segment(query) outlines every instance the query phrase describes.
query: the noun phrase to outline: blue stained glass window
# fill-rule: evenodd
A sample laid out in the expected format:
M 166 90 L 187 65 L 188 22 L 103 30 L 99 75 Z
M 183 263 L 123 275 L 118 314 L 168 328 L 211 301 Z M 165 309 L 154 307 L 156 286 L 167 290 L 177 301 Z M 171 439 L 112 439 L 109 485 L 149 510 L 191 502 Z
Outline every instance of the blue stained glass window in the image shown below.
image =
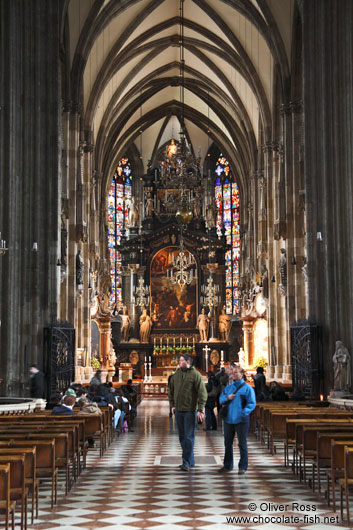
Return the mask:
M 217 176 L 215 183 L 215 201 L 217 209 L 217 235 L 220 237 L 222 233 L 222 227 L 224 225 L 227 244 L 231 246 L 231 250 L 227 251 L 225 257 L 226 302 L 226 312 L 229 314 L 238 314 L 240 310 L 239 280 L 240 236 L 239 195 L 239 189 L 232 174 L 229 164 L 225 157 L 221 154 L 218 159 L 215 171 Z M 225 176 L 222 183 L 221 176 Z
M 128 220 L 128 205 L 132 195 L 132 179 L 131 175 L 132 171 L 128 158 L 125 157 L 120 160 L 113 177 L 111 185 L 108 194 L 108 210 L 107 214 L 108 228 L 108 243 L 110 262 L 111 294 L 110 301 L 113 306 L 121 307 L 122 301 L 121 255 L 118 249 L 120 245 L 122 233 L 124 229 L 127 231 L 129 227 Z

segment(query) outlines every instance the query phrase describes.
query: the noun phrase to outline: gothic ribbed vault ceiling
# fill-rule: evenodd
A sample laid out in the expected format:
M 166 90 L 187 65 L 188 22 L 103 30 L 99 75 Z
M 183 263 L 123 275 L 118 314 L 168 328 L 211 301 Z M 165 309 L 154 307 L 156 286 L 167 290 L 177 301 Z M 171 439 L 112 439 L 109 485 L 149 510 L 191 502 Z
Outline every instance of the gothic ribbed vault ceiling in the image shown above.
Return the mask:
M 173 138 L 178 138 L 180 123 L 180 0 L 70 0 L 68 7 L 69 38 L 72 99 L 82 104 L 85 130 L 91 134 L 95 150 L 95 164 L 104 174 L 111 175 L 118 159 L 131 147 L 140 155 L 144 172 L 150 159 L 154 161 L 158 150 Z M 256 167 L 256 149 L 264 140 L 271 129 L 272 81 L 274 69 L 278 74 L 280 88 L 284 91 L 289 78 L 291 28 L 295 0 L 184 0 L 184 43 L 185 71 L 184 110 L 186 131 L 194 152 L 204 158 L 213 142 L 227 155 L 236 171 L 244 176 Z

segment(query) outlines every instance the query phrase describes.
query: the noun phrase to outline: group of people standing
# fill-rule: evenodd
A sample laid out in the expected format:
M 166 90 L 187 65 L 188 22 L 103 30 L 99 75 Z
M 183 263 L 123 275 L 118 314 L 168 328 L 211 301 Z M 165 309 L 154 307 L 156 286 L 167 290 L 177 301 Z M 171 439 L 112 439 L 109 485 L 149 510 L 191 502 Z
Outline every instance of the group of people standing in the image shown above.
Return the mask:
M 205 418 L 206 410 L 206 430 L 217 429 L 217 424 L 213 409 L 217 399 L 220 405 L 228 404 L 224 419 L 224 441 L 225 447 L 224 464 L 219 473 L 231 472 L 234 466 L 233 451 L 233 443 L 235 435 L 237 435 L 240 452 L 240 459 L 238 465 L 238 474 L 242 475 L 246 472 L 248 465 L 247 437 L 249 426 L 249 416 L 256 406 L 255 393 L 251 386 L 246 383 L 244 370 L 238 366 L 230 366 L 227 374 L 224 370 L 218 377 L 210 375 L 206 386 L 201 375 L 192 365 L 192 358 L 186 354 L 182 354 L 179 360 L 179 368 L 169 380 L 168 394 L 171 410 L 175 415 L 182 452 L 182 463 L 179 467 L 183 471 L 187 472 L 190 468 L 195 466 L 194 447 L 194 441 L 196 426 L 196 421 L 201 424 Z M 217 386 L 224 384 L 223 390 L 217 396 Z M 232 381 L 228 384 L 230 376 Z

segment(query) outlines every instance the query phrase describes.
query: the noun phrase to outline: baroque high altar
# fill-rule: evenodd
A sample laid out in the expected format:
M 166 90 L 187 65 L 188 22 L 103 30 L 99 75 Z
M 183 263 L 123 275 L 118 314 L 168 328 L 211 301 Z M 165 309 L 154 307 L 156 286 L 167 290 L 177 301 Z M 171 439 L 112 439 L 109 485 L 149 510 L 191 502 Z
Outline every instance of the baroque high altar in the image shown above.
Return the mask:
M 139 201 L 126 184 L 130 182 L 130 169 L 125 158 L 119 165 L 112 184 L 110 199 L 111 239 L 119 242 L 119 253 L 114 244 L 110 245 L 112 293 L 97 305 L 92 314 L 93 322 L 98 326 L 100 337 L 97 341 L 97 352 L 92 348 L 93 356 L 99 357 L 103 368 L 113 375 L 116 368 L 132 367 L 127 373 L 146 378 L 146 367 L 156 376 L 165 377 L 176 367 L 181 352 L 193 356 L 195 366 L 203 370 L 217 369 L 229 361 L 238 361 L 251 366 L 253 359 L 253 341 L 249 339 L 249 321 L 253 321 L 254 302 L 258 297 L 254 290 L 250 307 L 243 303 L 243 320 L 232 309 L 233 290 L 227 293 L 225 255 L 233 251 L 232 236 L 227 235 L 226 224 L 219 221 L 220 217 L 225 218 L 225 193 L 221 192 L 217 203 L 217 191 L 210 176 L 201 178 L 199 161 L 193 158 L 185 141 L 181 145 L 173 140 L 167 147 L 157 169 L 151 169 L 142 178 L 143 184 Z M 223 157 L 218 160 L 218 170 L 228 176 L 229 170 Z M 242 332 L 243 324 L 247 331 L 243 341 Z M 108 336 L 111 329 L 111 342 Z

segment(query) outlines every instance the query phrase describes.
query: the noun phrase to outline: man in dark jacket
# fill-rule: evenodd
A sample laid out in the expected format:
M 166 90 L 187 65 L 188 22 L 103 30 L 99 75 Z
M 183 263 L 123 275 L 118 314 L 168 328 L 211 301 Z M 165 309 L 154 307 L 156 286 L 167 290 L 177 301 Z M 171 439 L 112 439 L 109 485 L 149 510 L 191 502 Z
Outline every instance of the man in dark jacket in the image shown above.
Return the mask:
M 195 465 L 194 452 L 193 453 L 196 421 L 196 415 L 198 421 L 202 422 L 204 418 L 204 408 L 207 397 L 207 393 L 205 385 L 201 375 L 192 365 L 192 358 L 186 354 L 182 354 L 179 360 L 179 368 L 171 378 L 168 390 L 168 395 L 171 409 L 173 414 L 175 414 L 179 434 L 179 438 L 182 449 L 182 457 L 183 463 L 179 466 L 182 471 L 189 471 L 189 468 Z
M 206 422 L 205 431 L 213 430 L 217 430 L 217 422 L 214 410 L 216 403 L 217 398 L 220 393 L 221 389 L 221 385 L 212 372 L 208 372 L 208 381 L 206 385 L 206 388 L 208 396 L 205 406 Z
M 73 407 L 75 403 L 76 399 L 74 396 L 70 395 L 66 395 L 63 400 L 62 404 L 58 406 L 53 408 L 52 413 L 52 415 L 74 415 Z
M 36 365 L 32 365 L 30 368 L 30 396 L 33 398 L 43 398 L 44 396 L 44 376 L 42 372 L 38 369 Z

